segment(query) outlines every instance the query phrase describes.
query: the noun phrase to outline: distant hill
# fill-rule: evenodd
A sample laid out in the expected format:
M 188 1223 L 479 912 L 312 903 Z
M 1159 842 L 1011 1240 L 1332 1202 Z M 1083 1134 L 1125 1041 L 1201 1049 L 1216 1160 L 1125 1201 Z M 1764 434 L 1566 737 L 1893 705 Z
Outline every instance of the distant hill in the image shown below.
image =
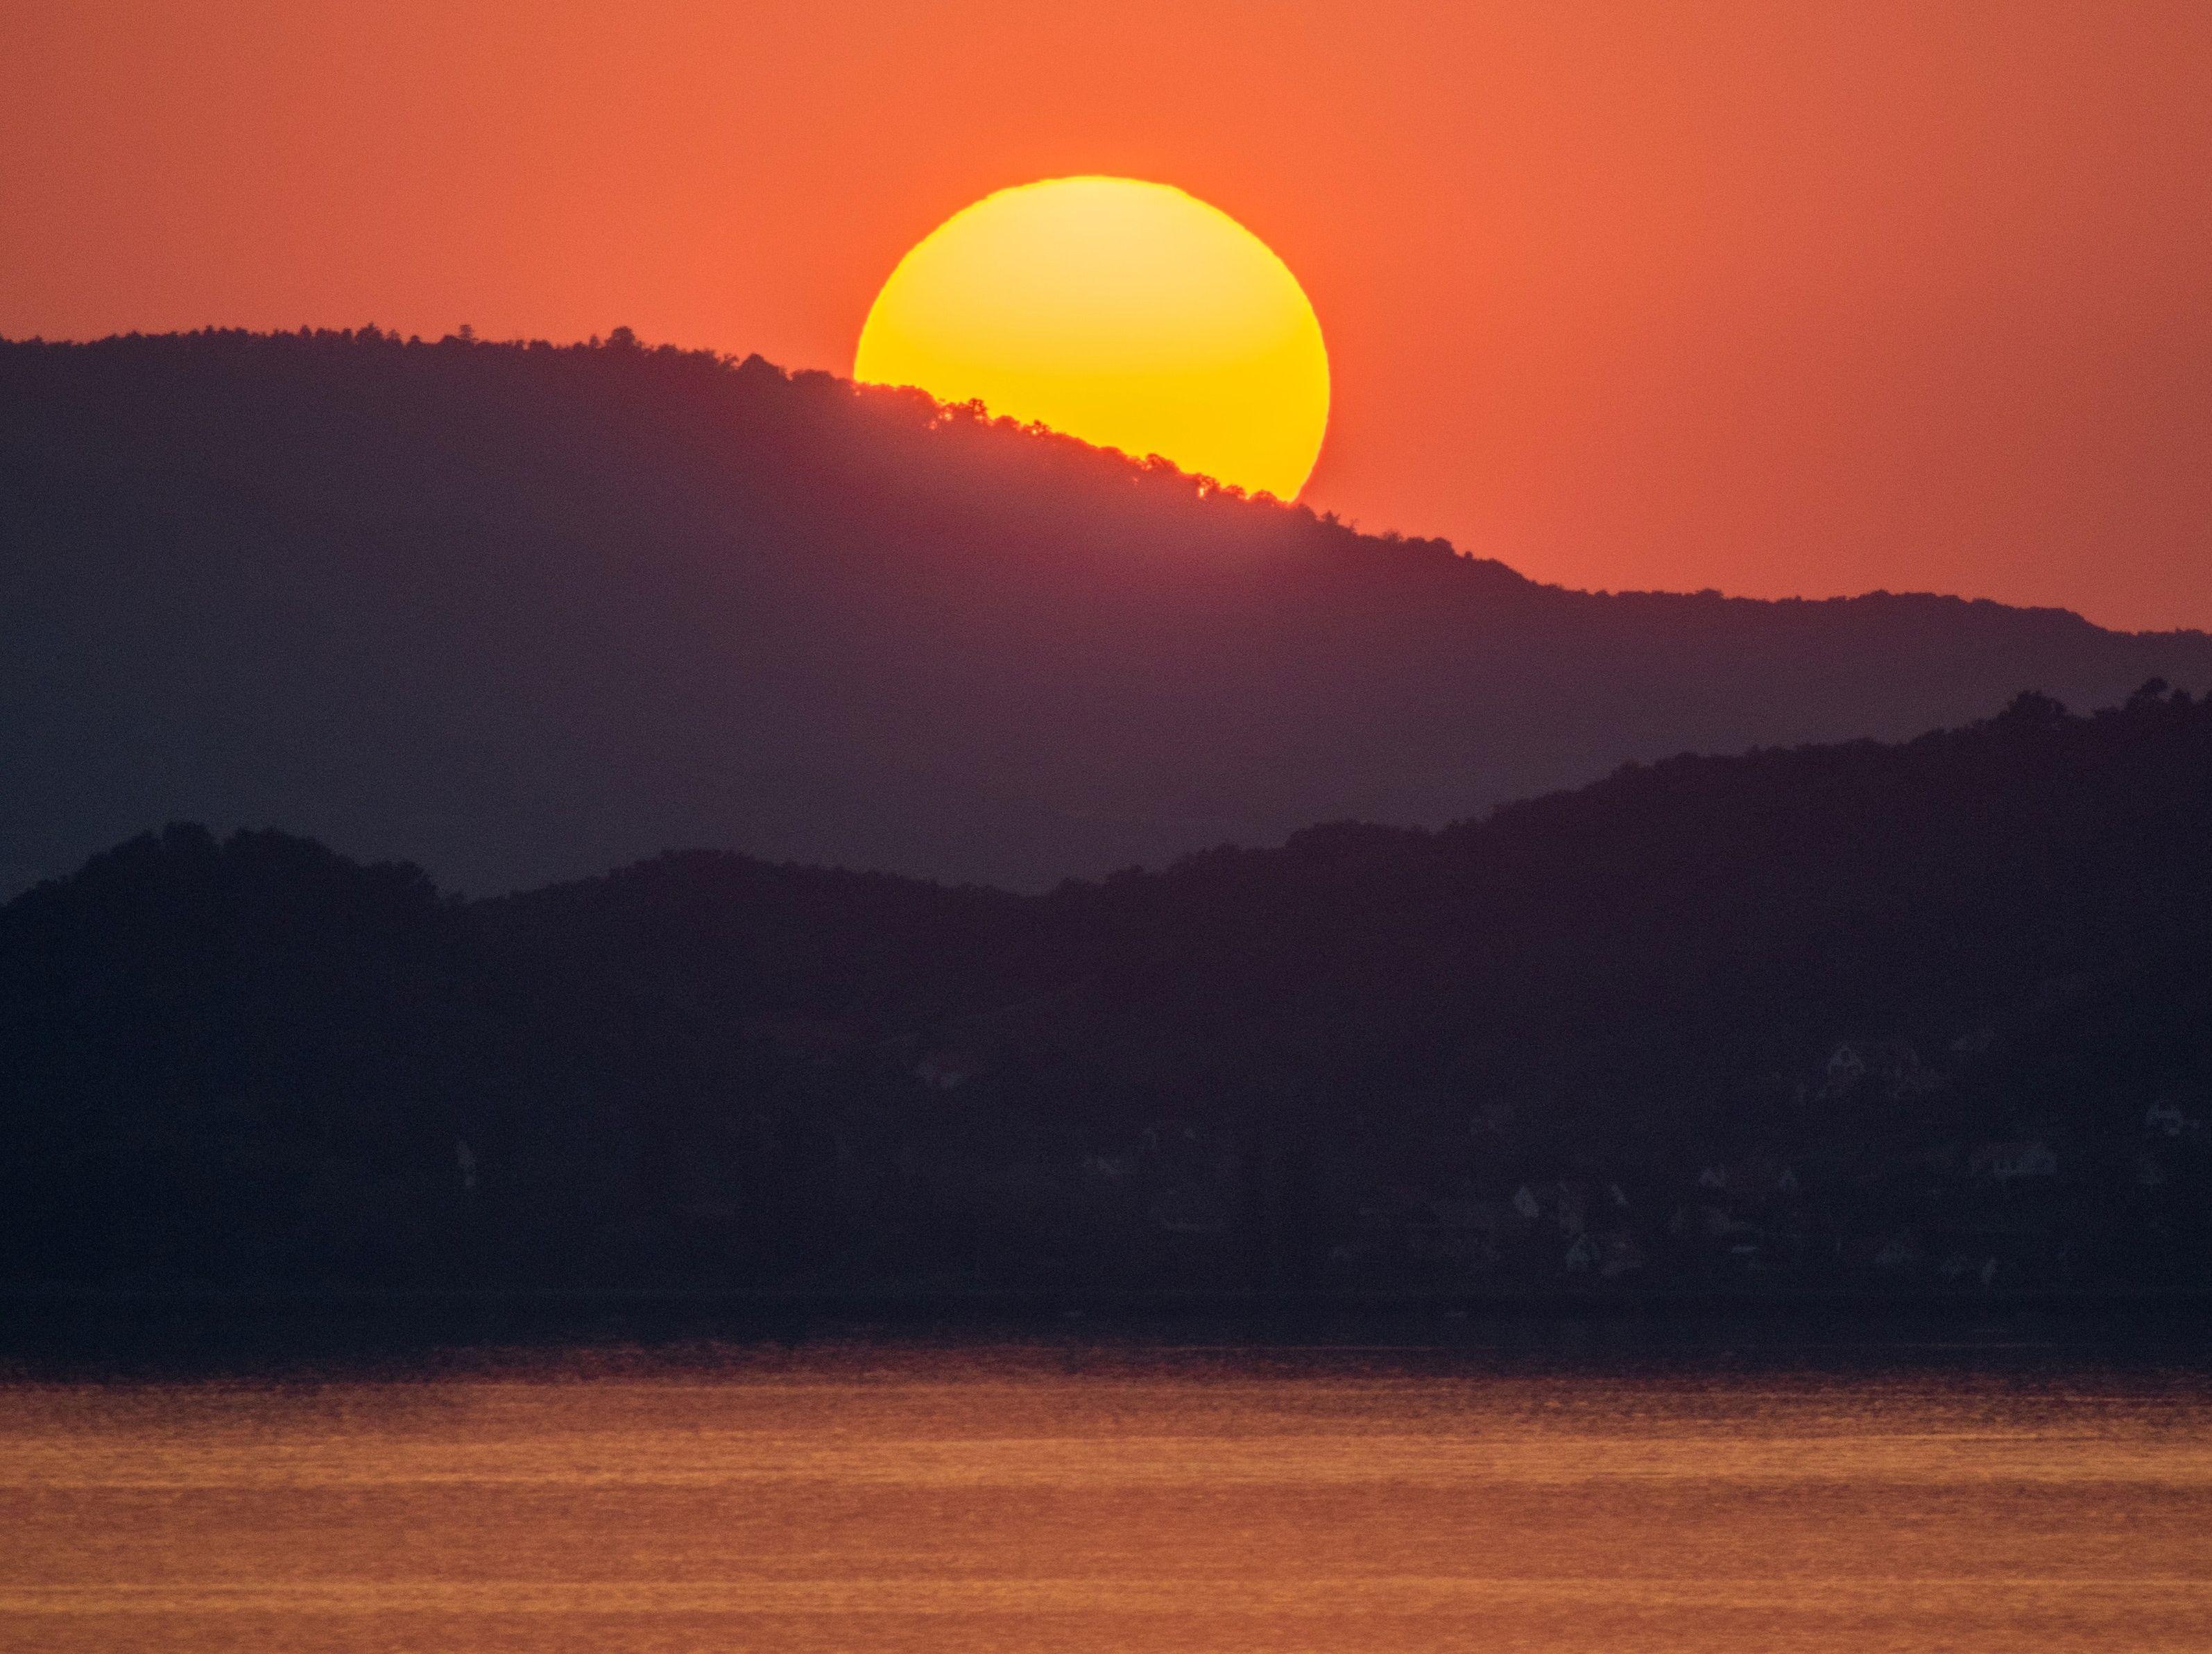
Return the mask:
M 362 866 L 300 838 L 179 827 L 133 840 L 0 909 L 0 1281 L 686 1284 L 812 1291 L 1819 1292 L 1888 1294 L 2212 1289 L 2212 704 L 2153 685 L 2094 718 L 2023 694 L 1996 718 L 1895 746 L 1869 742 L 1662 762 L 1436 832 L 1344 824 L 1030 896 L 692 851 L 520 895 L 458 903 L 406 865 Z
M 0 892 L 61 870 L 153 820 L 289 825 L 356 855 L 410 857 L 468 889 L 494 893 L 687 845 L 1027 888 L 1344 816 L 1433 827 L 1498 801 L 1594 779 L 1625 760 L 1916 730 L 1975 715 L 2026 685 L 2082 706 L 2110 703 L 2151 676 L 2212 687 L 2212 637 L 2109 633 L 2069 614 L 1919 595 L 1780 603 L 1549 589 L 1437 542 L 1400 542 L 907 394 L 665 348 L 404 342 L 386 335 L 203 335 L 0 347 Z

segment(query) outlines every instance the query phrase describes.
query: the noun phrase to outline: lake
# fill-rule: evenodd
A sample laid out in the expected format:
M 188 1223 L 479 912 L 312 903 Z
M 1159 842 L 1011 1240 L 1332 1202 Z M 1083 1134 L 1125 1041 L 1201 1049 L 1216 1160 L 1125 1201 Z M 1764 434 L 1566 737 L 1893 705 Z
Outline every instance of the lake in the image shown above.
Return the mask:
M 1747 1348 L 1487 1343 L 1479 1330 L 1443 1347 L 1206 1347 L 1194 1339 L 945 1343 L 860 1336 L 775 1347 L 448 1356 L 405 1372 L 14 1381 L 0 1386 L 0 1639 L 9 1651 L 529 1651 L 531 1654 L 711 1651 L 1854 1651 L 2204 1650 L 2212 1644 L 2212 1396 L 2196 1359 L 2108 1359 L 2056 1342 L 1774 1342 Z

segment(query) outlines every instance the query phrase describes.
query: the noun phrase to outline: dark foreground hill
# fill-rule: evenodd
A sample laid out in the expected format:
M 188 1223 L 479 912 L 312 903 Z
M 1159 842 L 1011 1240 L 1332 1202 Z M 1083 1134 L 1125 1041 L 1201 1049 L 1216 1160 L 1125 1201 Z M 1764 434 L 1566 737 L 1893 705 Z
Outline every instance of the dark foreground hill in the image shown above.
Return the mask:
M 1309 821 L 1347 817 L 1433 827 L 1495 802 L 1595 779 L 1624 760 L 1917 730 L 1978 715 L 2025 684 L 2079 705 L 2108 704 L 2149 676 L 2212 688 L 2212 638 L 2106 633 L 2071 615 L 1922 596 L 1784 603 L 1547 589 L 1439 543 L 1382 538 L 908 395 L 665 349 L 404 343 L 386 335 L 199 336 L 0 348 L 0 894 L 62 870 L 154 820 L 288 825 L 355 855 L 408 857 L 469 890 L 496 892 L 688 845 L 1032 888 L 1228 841 L 1274 842 Z
M 1994 720 L 1921 739 L 1670 760 L 1435 833 L 1344 825 L 1030 897 L 692 853 L 528 894 L 461 904 L 404 865 L 362 866 L 295 837 L 179 828 L 132 841 L 0 910 L 0 1275 L 19 1281 L 699 1285 L 792 1291 L 994 1288 L 1497 1293 L 2136 1291 L 2212 1286 L 2212 705 L 2154 686 L 2090 718 L 2027 695 Z

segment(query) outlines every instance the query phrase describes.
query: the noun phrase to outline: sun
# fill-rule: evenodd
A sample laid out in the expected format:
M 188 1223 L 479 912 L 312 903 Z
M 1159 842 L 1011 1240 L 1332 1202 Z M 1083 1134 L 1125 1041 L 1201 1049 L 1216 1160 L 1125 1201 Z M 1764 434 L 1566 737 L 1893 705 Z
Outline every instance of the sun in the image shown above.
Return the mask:
M 853 376 L 862 382 L 917 386 L 944 402 L 982 401 L 994 414 L 1035 422 L 1139 457 L 1156 454 L 1224 482 L 1293 500 L 1314 468 L 1325 433 L 1330 392 L 1328 358 L 1315 310 L 1289 269 L 1265 244 L 1225 214 L 1173 186 L 1121 178 L 1078 176 L 1001 190 L 954 215 L 913 248 L 892 271 L 872 307 L 859 340 Z

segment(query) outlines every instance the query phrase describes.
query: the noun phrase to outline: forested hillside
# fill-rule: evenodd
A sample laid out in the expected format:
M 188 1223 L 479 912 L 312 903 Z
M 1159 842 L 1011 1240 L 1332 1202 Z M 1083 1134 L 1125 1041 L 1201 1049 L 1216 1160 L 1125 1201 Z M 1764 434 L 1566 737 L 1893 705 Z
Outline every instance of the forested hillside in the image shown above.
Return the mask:
M 2150 676 L 2212 688 L 2212 639 L 2107 633 L 2072 615 L 1922 595 L 1778 603 L 1548 589 L 1444 544 L 1377 536 L 919 397 L 665 348 L 414 342 L 364 333 L 118 338 L 89 345 L 0 343 L 0 894 L 58 873 L 155 821 L 290 827 L 357 857 L 410 858 L 471 894 L 494 894 L 689 846 L 1031 888 L 1346 817 L 1425 827 L 1672 753 L 1915 733 L 1976 716 L 2027 686 L 2081 706 L 2108 705 Z
M 463 903 L 404 865 L 362 866 L 301 839 L 179 827 L 131 841 L 0 911 L 0 1269 L 15 1281 L 720 1285 L 775 1290 L 1942 1292 L 2138 1290 L 2212 1283 L 2212 704 L 2156 684 L 2092 717 L 2024 694 L 1993 719 L 1895 746 L 1866 742 L 1642 766 L 1434 832 L 1345 824 L 1030 896 L 690 852 L 514 897 Z

